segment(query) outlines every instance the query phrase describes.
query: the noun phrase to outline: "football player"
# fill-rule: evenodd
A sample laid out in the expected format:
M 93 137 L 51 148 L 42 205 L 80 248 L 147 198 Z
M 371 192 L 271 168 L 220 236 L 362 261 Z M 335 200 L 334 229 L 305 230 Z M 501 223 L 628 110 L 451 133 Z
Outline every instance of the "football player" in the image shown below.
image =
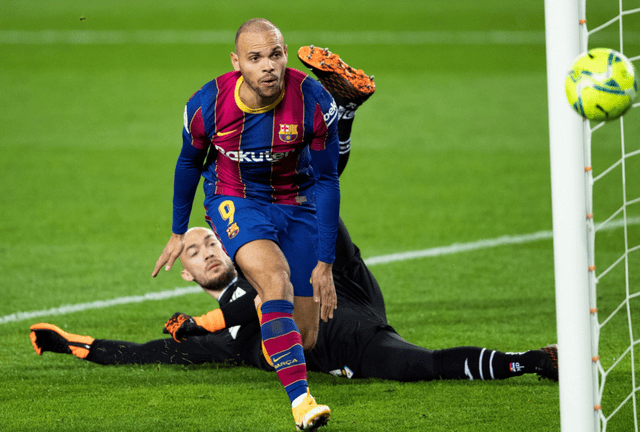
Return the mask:
M 338 226 L 340 195 L 338 176 L 339 142 L 337 128 L 338 109 L 332 97 L 318 82 L 302 72 L 287 67 L 288 51 L 280 30 L 267 19 L 257 18 L 243 23 L 236 33 L 235 50 L 230 56 L 233 70 L 207 83 L 190 98 L 185 107 L 182 148 L 176 164 L 174 179 L 172 234 L 152 272 L 154 278 L 163 266 L 168 271 L 182 252 L 194 197 L 201 175 L 204 179 L 206 219 L 226 251 L 261 297 L 261 329 L 265 350 L 273 360 L 278 376 L 290 400 L 296 423 L 301 430 L 312 429 L 329 420 L 330 407 L 316 404 L 308 389 L 304 351 L 312 348 L 316 342 L 319 320 L 331 319 L 337 303 L 331 268 L 335 258 L 335 242 Z
M 185 238 L 194 197 L 201 175 L 204 179 L 206 219 L 226 251 L 261 297 L 261 331 L 265 350 L 272 359 L 279 378 L 289 397 L 297 427 L 304 431 L 328 422 L 330 407 L 317 404 L 309 392 L 304 351 L 315 346 L 319 320 L 331 319 L 337 303 L 332 274 L 339 214 L 340 194 L 338 176 L 339 143 L 337 129 L 338 110 L 333 98 L 318 82 L 301 72 L 287 67 L 288 51 L 280 30 L 267 19 L 257 18 L 243 23 L 236 33 L 235 50 L 230 56 L 233 70 L 207 83 L 190 98 L 185 107 L 182 148 L 176 164 L 174 181 L 172 234 L 151 274 L 156 277 L 161 268 L 170 269 L 185 247 Z

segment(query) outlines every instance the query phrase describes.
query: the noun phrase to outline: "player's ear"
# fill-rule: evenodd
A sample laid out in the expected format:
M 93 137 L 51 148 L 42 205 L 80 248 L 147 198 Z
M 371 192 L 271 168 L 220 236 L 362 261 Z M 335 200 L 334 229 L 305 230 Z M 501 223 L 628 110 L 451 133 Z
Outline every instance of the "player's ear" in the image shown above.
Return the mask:
M 194 278 L 192 274 L 186 270 L 183 269 L 181 272 L 181 275 L 184 280 L 188 282 L 190 282 L 194 281 Z
M 240 70 L 239 63 L 239 59 L 237 54 L 233 52 L 231 52 L 230 55 L 231 63 L 235 71 L 239 71 Z

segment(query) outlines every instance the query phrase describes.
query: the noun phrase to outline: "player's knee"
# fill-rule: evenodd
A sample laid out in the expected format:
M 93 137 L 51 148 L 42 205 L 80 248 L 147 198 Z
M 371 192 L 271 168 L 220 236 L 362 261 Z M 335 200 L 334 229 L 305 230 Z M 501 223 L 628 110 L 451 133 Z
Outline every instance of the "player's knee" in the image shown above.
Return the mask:
M 312 332 L 308 331 L 303 331 L 305 332 L 301 332 L 301 334 L 303 350 L 307 352 L 312 350 L 315 346 L 317 342 L 317 333 Z
M 274 295 L 278 295 L 279 298 L 285 299 L 292 300 L 294 292 L 293 287 L 290 281 L 290 274 L 288 269 L 279 269 L 271 272 L 268 277 L 269 281 L 270 288 L 274 294 Z
M 259 274 L 253 274 L 249 275 L 245 273 L 245 275 L 250 281 L 259 291 L 264 301 L 279 299 L 283 299 L 292 301 L 293 297 L 293 287 L 290 281 L 290 276 L 287 269 L 269 269 Z
M 295 307 L 293 316 L 301 336 L 303 349 L 307 351 L 311 350 L 316 344 L 318 335 L 319 325 L 319 308 L 317 302 L 316 304 L 312 297 L 302 297 L 296 296 L 294 302 Z
M 318 330 L 318 326 L 313 323 L 303 322 L 299 326 L 299 331 L 301 336 L 302 342 L 302 346 L 304 351 L 308 351 L 312 350 L 315 346 L 317 342 Z

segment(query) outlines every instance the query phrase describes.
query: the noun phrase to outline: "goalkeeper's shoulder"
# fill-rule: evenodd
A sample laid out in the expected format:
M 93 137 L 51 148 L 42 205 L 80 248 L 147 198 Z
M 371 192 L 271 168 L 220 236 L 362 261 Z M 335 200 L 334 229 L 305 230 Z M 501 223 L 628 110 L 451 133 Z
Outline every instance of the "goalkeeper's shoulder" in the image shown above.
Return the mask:
M 242 297 L 247 296 L 252 300 L 257 294 L 257 292 L 249 282 L 241 276 L 239 276 L 236 281 L 231 284 L 219 297 L 218 300 L 221 307 Z
M 243 325 L 257 320 L 258 316 L 255 307 L 254 300 L 257 295 L 256 290 L 243 278 L 240 277 L 222 293 L 218 300 L 220 305 L 220 309 L 224 318 L 227 327 L 232 327 L 238 325 Z

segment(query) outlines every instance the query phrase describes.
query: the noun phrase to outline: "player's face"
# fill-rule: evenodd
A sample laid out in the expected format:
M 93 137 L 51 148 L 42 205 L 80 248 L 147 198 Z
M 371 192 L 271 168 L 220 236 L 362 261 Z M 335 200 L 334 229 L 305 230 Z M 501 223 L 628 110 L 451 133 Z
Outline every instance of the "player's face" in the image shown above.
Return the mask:
M 269 105 L 277 99 L 282 91 L 287 61 L 287 47 L 283 42 L 282 34 L 276 29 L 267 31 L 255 32 L 244 32 L 239 37 L 236 52 L 231 54 L 232 63 L 235 69 L 242 73 L 244 83 L 240 89 L 240 97 L 245 104 L 253 109 Z
M 194 281 L 204 288 L 212 290 L 217 290 L 225 287 L 235 278 L 237 274 L 231 260 L 222 248 L 221 244 L 215 236 L 212 231 L 204 228 L 197 228 L 188 231 L 185 235 L 185 247 L 180 257 L 184 269 L 182 273 L 183 278 L 188 281 Z

